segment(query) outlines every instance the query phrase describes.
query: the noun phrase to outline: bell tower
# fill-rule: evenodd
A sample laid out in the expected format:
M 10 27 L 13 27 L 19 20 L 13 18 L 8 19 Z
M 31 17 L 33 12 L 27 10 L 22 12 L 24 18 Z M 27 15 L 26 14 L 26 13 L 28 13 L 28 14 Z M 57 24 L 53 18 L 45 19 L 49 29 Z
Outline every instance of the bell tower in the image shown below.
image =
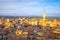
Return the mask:
M 47 20 L 46 19 L 46 13 L 44 9 L 43 14 L 43 21 Z
M 46 13 L 44 9 L 42 17 L 43 17 L 42 21 L 43 19 L 43 26 L 45 26 L 46 22 Z

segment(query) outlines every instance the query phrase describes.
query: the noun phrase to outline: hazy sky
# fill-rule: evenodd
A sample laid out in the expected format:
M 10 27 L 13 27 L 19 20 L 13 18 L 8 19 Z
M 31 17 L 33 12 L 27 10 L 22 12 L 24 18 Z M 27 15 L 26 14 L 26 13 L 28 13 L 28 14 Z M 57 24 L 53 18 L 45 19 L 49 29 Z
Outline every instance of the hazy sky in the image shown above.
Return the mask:
M 0 15 L 4 15 L 13 16 L 42 16 L 43 11 L 45 10 L 46 11 L 46 15 L 49 16 L 58 16 L 59 18 L 60 14 L 60 0 L 0 0 Z

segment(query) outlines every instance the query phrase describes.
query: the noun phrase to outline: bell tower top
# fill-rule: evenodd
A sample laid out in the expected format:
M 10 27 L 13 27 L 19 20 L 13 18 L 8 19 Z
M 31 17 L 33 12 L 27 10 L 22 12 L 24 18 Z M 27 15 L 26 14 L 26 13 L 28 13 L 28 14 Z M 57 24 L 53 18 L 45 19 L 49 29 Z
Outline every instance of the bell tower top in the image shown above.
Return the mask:
M 46 17 L 46 13 L 44 9 L 43 14 L 43 18 L 45 18 Z
M 46 13 L 44 9 L 43 14 L 43 20 L 47 19 L 46 18 Z

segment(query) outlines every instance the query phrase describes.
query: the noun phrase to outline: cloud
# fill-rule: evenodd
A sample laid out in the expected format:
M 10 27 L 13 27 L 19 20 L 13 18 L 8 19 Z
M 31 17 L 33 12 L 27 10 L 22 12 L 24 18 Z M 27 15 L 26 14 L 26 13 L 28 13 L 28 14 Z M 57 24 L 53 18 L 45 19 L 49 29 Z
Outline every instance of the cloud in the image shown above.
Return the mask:
M 12 1 L 17 1 L 15 0 L 0 0 L 0 2 L 6 2 L 9 1 L 7 2 Z
M 27 16 L 28 15 L 32 16 L 30 15 L 37 16 L 41 16 L 44 9 L 46 10 L 47 15 L 54 15 L 54 13 L 59 13 L 57 14 L 58 16 L 60 12 L 60 7 L 59 9 L 60 5 L 59 2 L 55 2 L 51 3 L 49 1 L 49 3 L 45 0 L 0 0 L 0 15 L 18 15 L 18 16 L 21 15 L 19 16 L 23 15 Z M 14 14 L 14 13 L 15 13 L 16 14 Z M 55 16 L 56 16 L 56 15 L 55 15 Z

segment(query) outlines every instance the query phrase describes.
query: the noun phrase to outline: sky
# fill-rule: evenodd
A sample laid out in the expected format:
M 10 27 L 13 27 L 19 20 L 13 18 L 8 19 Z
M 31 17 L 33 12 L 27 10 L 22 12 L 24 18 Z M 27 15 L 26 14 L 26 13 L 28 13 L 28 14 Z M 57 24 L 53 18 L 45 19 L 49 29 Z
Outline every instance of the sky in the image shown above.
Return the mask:
M 42 16 L 42 14 L 45 10 L 46 15 L 49 16 L 60 17 L 60 0 L 0 0 L 0 16 Z

